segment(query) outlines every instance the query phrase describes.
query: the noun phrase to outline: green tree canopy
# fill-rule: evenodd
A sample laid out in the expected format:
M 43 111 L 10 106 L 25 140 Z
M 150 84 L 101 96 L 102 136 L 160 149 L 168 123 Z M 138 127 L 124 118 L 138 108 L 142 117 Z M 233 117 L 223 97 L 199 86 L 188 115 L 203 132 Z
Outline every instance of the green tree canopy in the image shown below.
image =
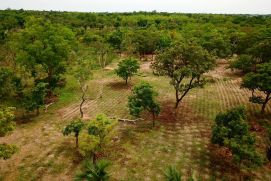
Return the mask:
M 47 90 L 46 85 L 47 87 L 47 83 L 40 82 L 35 85 L 35 86 L 32 90 L 30 94 L 25 97 L 24 106 L 28 111 L 31 111 L 36 110 L 36 114 L 39 115 L 39 110 L 41 106 L 45 104 L 45 98 Z
M 196 87 L 202 86 L 204 84 L 204 80 L 202 77 L 203 73 L 208 71 L 215 65 L 214 59 L 210 55 L 207 50 L 204 49 L 200 46 L 193 42 L 177 42 L 172 47 L 168 48 L 163 51 L 159 52 L 155 61 L 152 65 L 155 71 L 155 74 L 168 76 L 171 79 L 170 84 L 174 86 L 175 90 L 176 100 L 175 108 L 177 108 L 182 99 L 183 99 L 190 90 Z
M 215 120 L 215 124 L 212 129 L 212 137 L 211 139 L 212 143 L 227 147 L 230 149 L 233 155 L 233 158 L 239 165 L 244 164 L 248 167 L 250 164 L 259 165 L 262 163 L 262 159 L 256 151 L 255 148 L 255 139 L 253 135 L 249 131 L 249 126 L 246 120 L 246 113 L 244 107 L 238 107 L 230 110 L 224 113 L 220 113 L 216 116 Z
M 250 97 L 250 101 L 254 103 L 262 104 L 262 107 L 261 112 L 264 113 L 267 104 L 271 98 L 271 63 L 265 63 L 257 66 L 257 68 L 256 72 L 254 72 L 248 73 L 244 78 L 243 76 L 243 81 L 241 87 L 247 88 L 252 91 L 252 97 Z M 258 96 L 254 95 L 255 91 L 259 91 L 265 95 L 266 96 Z
M 126 84 L 128 83 L 128 78 L 131 78 L 136 72 L 137 74 L 137 72 L 140 67 L 138 61 L 136 59 L 128 58 L 126 59 L 124 59 L 119 62 L 118 65 L 117 69 L 115 69 L 115 71 L 117 75 L 125 80 Z
M 62 25 L 57 24 L 53 24 L 49 21 L 44 19 L 38 18 L 30 17 L 25 24 L 25 28 L 16 33 L 14 37 L 14 44 L 17 51 L 17 61 L 23 65 L 27 66 L 32 73 L 33 77 L 37 78 L 36 75 L 40 72 L 36 72 L 34 68 L 38 64 L 42 66 L 45 71 L 47 75 L 43 81 L 48 83 L 48 88 L 52 91 L 58 86 L 61 79 L 61 74 L 65 73 L 65 67 L 74 43 L 74 33 L 70 30 Z
M 238 69 L 242 71 L 243 73 L 247 73 L 252 71 L 255 70 L 255 66 L 256 62 L 255 61 L 251 55 L 243 54 L 241 55 L 235 60 L 231 62 L 229 68 L 234 69 Z
M 101 150 L 102 148 L 111 137 L 114 129 L 117 123 L 117 121 L 113 119 L 108 118 L 107 116 L 103 114 L 98 114 L 95 119 L 90 121 L 87 128 L 88 130 L 88 134 L 97 137 L 99 142 L 98 145 Z
M 146 110 L 152 114 L 153 118 L 153 127 L 155 123 L 155 116 L 159 115 L 160 111 L 160 107 L 158 103 L 156 102 L 155 98 L 158 94 L 154 91 L 152 86 L 148 83 L 144 82 L 141 82 L 141 83 L 135 86 L 132 91 L 132 95 L 128 97 L 128 105 L 130 112 L 130 114 L 136 117 L 139 117 L 140 113 L 145 110 Z
M 63 135 L 69 135 L 73 133 L 74 133 L 76 140 L 76 149 L 78 146 L 78 138 L 80 133 L 84 127 L 85 125 L 83 121 L 79 119 L 75 119 L 77 120 L 74 120 L 70 123 L 67 125 L 66 126 L 63 131 Z

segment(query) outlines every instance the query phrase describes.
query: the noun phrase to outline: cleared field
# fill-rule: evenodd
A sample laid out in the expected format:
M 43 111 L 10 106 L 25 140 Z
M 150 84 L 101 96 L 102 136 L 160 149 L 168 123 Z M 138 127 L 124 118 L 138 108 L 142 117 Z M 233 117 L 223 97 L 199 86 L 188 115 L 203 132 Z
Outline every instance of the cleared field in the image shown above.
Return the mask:
M 144 121 L 140 121 L 135 125 L 120 123 L 119 128 L 118 138 L 106 152 L 105 157 L 112 161 L 110 172 L 112 180 L 163 180 L 163 170 L 169 165 L 175 165 L 182 173 L 184 179 L 193 174 L 204 181 L 214 178 L 218 179 L 235 180 L 238 173 L 236 168 L 229 162 L 224 162 L 210 142 L 210 133 L 213 120 L 217 113 L 231 107 L 243 104 L 247 107 L 252 122 L 256 122 L 257 114 L 260 110 L 259 106 L 249 103 L 248 100 L 249 90 L 240 89 L 240 78 L 224 70 L 225 65 L 221 64 L 213 71 L 206 75 L 213 80 L 202 89 L 193 90 L 182 102 L 177 112 L 173 109 L 174 101 L 174 91 L 166 78 L 153 76 L 149 70 L 145 67 L 140 75 L 132 78 L 132 83 L 127 87 L 121 79 L 114 76 L 111 69 L 95 73 L 94 80 L 90 81 L 90 99 L 85 103 L 84 108 L 87 117 L 92 118 L 99 113 L 104 113 L 110 116 L 125 118 L 130 118 L 127 107 L 127 99 L 133 85 L 142 80 L 150 82 L 159 93 L 159 100 L 162 106 L 162 112 L 158 119 L 156 128 L 152 128 L 148 113 L 143 115 Z M 10 135 L 0 139 L 20 146 L 20 151 L 7 161 L 0 160 L 0 180 L 71 180 L 79 166 L 81 159 L 74 148 L 74 137 L 64 137 L 61 132 L 64 125 L 79 114 L 78 101 L 73 101 L 67 106 L 63 107 L 61 102 L 54 105 L 45 113 L 26 124 L 22 124 Z M 267 167 L 263 167 L 252 172 L 257 180 L 271 180 L 271 172 Z M 271 107 L 268 106 L 266 119 L 270 119 Z M 262 133 L 255 132 L 260 139 Z M 75 90 L 75 95 L 79 97 L 79 93 Z

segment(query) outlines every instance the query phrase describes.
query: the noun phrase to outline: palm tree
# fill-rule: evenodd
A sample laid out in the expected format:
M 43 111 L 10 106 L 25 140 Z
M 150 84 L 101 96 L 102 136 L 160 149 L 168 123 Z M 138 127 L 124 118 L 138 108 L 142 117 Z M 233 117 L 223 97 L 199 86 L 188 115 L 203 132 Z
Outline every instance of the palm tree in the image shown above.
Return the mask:
M 164 173 L 165 177 L 165 181 L 181 181 L 181 174 L 175 167 L 171 166 L 169 166 Z
M 76 175 L 75 181 L 80 181 L 84 180 L 89 181 L 105 181 L 109 180 L 109 175 L 106 171 L 106 170 L 109 166 L 110 165 L 109 161 L 105 160 L 101 160 L 97 162 L 95 163 L 97 164 L 93 164 L 91 161 L 87 160 L 83 166 L 83 171 L 80 173 Z

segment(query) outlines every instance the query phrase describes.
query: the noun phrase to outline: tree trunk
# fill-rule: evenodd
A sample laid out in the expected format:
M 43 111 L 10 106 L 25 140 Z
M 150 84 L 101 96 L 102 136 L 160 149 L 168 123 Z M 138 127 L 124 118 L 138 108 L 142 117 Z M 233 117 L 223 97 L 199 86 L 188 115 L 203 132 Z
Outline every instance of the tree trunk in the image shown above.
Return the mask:
M 262 106 L 261 113 L 262 114 L 266 113 L 265 112 L 265 109 L 267 104 L 270 99 L 270 93 L 267 93 L 265 100 Z
M 52 90 L 51 83 L 50 85 L 53 76 L 53 72 L 52 68 L 49 68 L 48 73 L 48 86 L 49 84 L 48 96 L 49 98 L 52 97 L 53 91 Z
M 85 102 L 85 92 L 83 92 L 83 94 L 81 98 L 82 100 L 80 106 L 80 113 L 82 119 L 83 117 L 83 111 L 82 107 L 84 102 Z
M 179 98 L 179 94 L 178 89 L 175 89 L 175 99 L 176 97 L 175 109 L 177 109 L 180 101 Z
M 39 107 L 37 107 L 36 110 L 36 114 L 38 117 L 39 113 Z
M 128 79 L 127 77 L 125 81 L 127 82 L 125 83 L 127 86 L 128 83 Z
M 155 115 L 153 111 L 152 113 L 152 122 L 154 128 L 155 126 Z
M 179 104 L 189 91 L 192 87 L 193 79 L 194 81 L 195 77 L 192 77 L 189 83 L 189 86 L 188 87 L 183 94 L 182 94 L 180 98 L 179 97 L 179 93 L 178 89 L 175 88 L 176 100 L 175 109 L 177 109 Z M 179 88 L 179 83 L 178 86 Z
M 97 158 L 96 156 L 96 153 L 93 152 L 93 154 L 92 161 L 95 166 Z
M 78 148 L 78 138 L 79 134 L 77 134 L 75 135 L 76 139 L 76 148 Z

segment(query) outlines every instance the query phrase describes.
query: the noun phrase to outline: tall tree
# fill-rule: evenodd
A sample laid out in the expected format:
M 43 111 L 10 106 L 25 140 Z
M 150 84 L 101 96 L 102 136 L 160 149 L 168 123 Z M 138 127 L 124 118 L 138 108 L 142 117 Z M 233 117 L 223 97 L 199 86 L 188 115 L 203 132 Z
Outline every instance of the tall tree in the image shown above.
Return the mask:
M 153 128 L 155 125 L 155 119 L 158 114 L 159 116 L 160 111 L 160 107 L 158 103 L 156 102 L 155 98 L 158 94 L 154 91 L 152 86 L 148 83 L 142 82 L 134 87 L 132 91 L 132 95 L 130 96 L 129 97 L 128 104 L 131 116 L 132 115 L 138 117 L 142 111 L 146 110 L 152 114 L 152 116 Z
M 34 69 L 35 65 L 41 65 L 45 71 L 47 75 L 44 80 L 36 80 L 39 81 L 43 81 L 48 83 L 48 88 L 51 93 L 55 87 L 59 86 L 61 78 L 61 74 L 65 73 L 65 66 L 69 57 L 72 47 L 74 40 L 74 33 L 70 30 L 62 25 L 57 24 L 53 24 L 49 21 L 44 19 L 38 18 L 30 17 L 26 23 L 25 28 L 16 33 L 14 37 L 14 44 L 17 51 L 17 61 L 30 69 L 34 78 L 39 73 Z
M 179 104 L 191 89 L 202 86 L 205 82 L 202 75 L 211 69 L 215 64 L 214 60 L 207 50 L 203 49 L 202 47 L 198 45 L 193 42 L 178 42 L 171 47 L 166 49 L 158 54 L 156 59 L 153 64 L 154 72 L 155 74 L 168 76 L 171 79 L 170 84 L 174 86 L 175 90 L 175 94 L 176 100 L 175 108 L 177 108 Z
M 271 98 L 271 62 L 269 63 L 265 63 L 257 66 L 257 68 L 256 72 L 252 72 L 247 74 L 243 79 L 243 81 L 241 87 L 247 88 L 252 91 L 252 96 L 250 97 L 250 101 L 254 103 L 260 104 L 262 105 L 261 112 L 263 114 L 264 114 L 266 107 Z M 262 95 L 258 96 L 255 95 L 255 91 L 259 91 L 263 94 Z

